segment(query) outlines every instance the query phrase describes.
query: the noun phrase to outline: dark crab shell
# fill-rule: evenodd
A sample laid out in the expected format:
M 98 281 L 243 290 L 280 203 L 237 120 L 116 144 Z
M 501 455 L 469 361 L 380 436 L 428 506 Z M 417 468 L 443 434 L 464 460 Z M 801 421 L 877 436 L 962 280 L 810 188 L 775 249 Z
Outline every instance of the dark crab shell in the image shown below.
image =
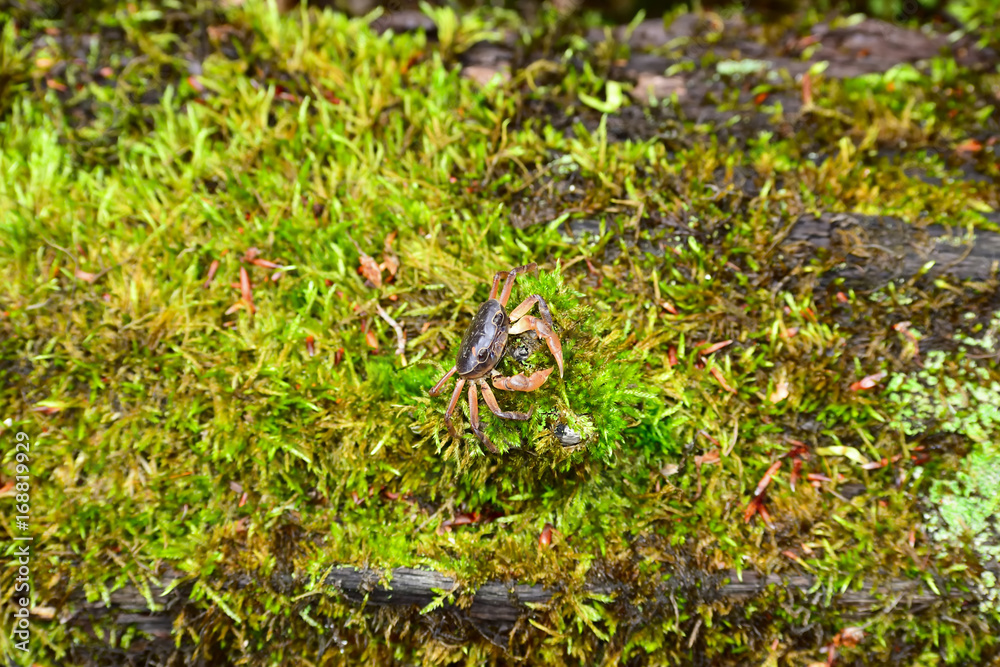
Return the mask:
M 456 369 L 459 376 L 465 379 L 476 379 L 485 376 L 497 365 L 503 353 L 508 337 L 509 319 L 503 307 L 497 299 L 489 299 L 481 305 L 477 313 L 463 337 L 456 360 Z

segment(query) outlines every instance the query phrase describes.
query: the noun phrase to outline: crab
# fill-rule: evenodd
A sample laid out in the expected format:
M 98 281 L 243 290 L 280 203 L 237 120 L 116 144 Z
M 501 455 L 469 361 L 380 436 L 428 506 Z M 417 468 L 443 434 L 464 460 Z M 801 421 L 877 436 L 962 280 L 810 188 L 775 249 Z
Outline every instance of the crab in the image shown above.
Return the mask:
M 504 354 L 509 336 L 532 331 L 547 344 L 558 366 L 560 379 L 563 377 L 563 359 L 560 339 L 554 331 L 551 313 L 545 300 L 537 293 L 528 297 L 508 314 L 505 310 L 517 275 L 538 269 L 535 262 L 495 273 L 488 300 L 481 304 L 461 343 L 455 364 L 429 392 L 431 397 L 438 395 L 448 380 L 457 373 L 458 379 L 445 413 L 444 419 L 451 437 L 458 438 L 451 419 L 466 383 L 470 384 L 468 394 L 471 428 L 482 444 L 493 453 L 499 452 L 482 430 L 478 408 L 478 393 L 482 393 L 484 401 L 494 415 L 501 418 L 522 421 L 530 420 L 535 408 L 527 413 L 501 410 L 486 377 L 491 379 L 494 388 L 507 391 L 534 391 L 543 385 L 555 368 L 540 369 L 527 376 L 522 373 L 512 376 L 502 376 L 495 368 Z M 537 304 L 541 318 L 526 314 Z M 505 281 L 498 298 L 500 280 Z

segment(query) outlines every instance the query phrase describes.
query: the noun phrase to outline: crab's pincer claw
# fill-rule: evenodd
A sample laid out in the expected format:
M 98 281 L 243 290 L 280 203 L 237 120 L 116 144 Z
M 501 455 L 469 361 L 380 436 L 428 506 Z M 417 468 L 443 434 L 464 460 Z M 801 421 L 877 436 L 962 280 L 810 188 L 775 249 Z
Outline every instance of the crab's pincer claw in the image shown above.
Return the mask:
M 550 367 L 546 369 L 537 371 L 526 377 L 523 373 L 513 376 L 500 376 L 493 378 L 492 383 L 495 388 L 508 391 L 520 391 L 525 392 L 534 391 L 544 384 L 554 368 Z
M 528 299 L 512 313 L 511 317 L 518 316 L 518 320 L 511 325 L 509 333 L 513 335 L 530 331 L 534 331 L 540 339 L 544 340 L 555 359 L 559 370 L 560 377 L 563 377 L 563 358 L 561 342 L 558 335 L 554 332 L 547 306 L 543 309 L 540 297 L 534 296 Z M 544 314 L 542 318 L 531 316 L 518 312 L 531 306 L 536 300 Z
M 563 358 L 561 342 L 558 336 L 546 322 L 536 320 L 536 331 L 541 338 L 544 339 L 558 366 L 560 378 L 563 378 Z

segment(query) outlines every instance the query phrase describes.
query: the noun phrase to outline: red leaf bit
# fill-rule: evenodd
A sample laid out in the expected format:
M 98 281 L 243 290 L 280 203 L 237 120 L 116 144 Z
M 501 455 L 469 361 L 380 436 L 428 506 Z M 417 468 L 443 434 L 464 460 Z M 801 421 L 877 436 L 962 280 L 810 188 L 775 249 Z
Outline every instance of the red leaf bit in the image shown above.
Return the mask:
M 676 366 L 679 362 L 677 356 L 677 351 L 675 346 L 671 346 L 668 348 L 667 355 L 668 367 L 672 367 Z
M 782 462 L 779 460 L 773 463 L 761 479 L 754 493 L 754 496 L 759 497 L 766 489 L 781 466 Z
M 538 543 L 540 548 L 544 548 L 550 546 L 552 538 L 553 527 L 551 523 L 546 523 L 538 538 Z
M 283 265 L 264 259 L 255 258 L 248 261 L 255 265 L 270 269 L 280 269 L 284 268 Z
M 793 492 L 795 491 L 797 481 L 800 477 L 803 464 L 802 458 L 796 458 L 793 463 L 793 469 L 790 475 L 790 487 Z
M 702 455 L 695 456 L 695 462 L 697 467 L 699 468 L 703 465 L 709 465 L 717 463 L 720 461 L 720 453 L 716 448 Z
M 601 288 L 603 276 L 601 272 L 597 270 L 590 259 L 585 257 L 584 260 L 588 267 L 588 272 L 592 275 L 596 277 L 596 283 L 598 288 Z
M 802 75 L 802 100 L 804 106 L 809 107 L 813 105 L 812 90 L 812 84 L 810 74 L 807 72 Z
M 702 356 L 706 356 L 715 352 L 731 344 L 733 342 L 732 339 L 713 344 L 703 350 L 699 351 Z
M 866 470 L 871 470 L 880 469 L 888 465 L 889 461 L 887 458 L 883 458 L 879 461 L 875 461 L 864 464 L 861 467 Z
M 218 259 L 212 261 L 209 267 L 206 279 L 202 286 L 204 289 L 208 289 L 214 279 L 215 276 L 220 264 Z
M 880 372 L 867 376 L 858 381 L 855 382 L 850 385 L 850 390 L 854 392 L 871 389 L 875 387 L 880 381 L 886 377 L 886 372 L 880 370 Z
M 314 337 L 310 334 L 306 339 L 306 347 L 308 355 L 311 357 L 315 356 L 316 350 L 315 352 Z
M 340 346 L 334 355 L 334 366 L 338 365 L 342 362 L 345 352 L 344 348 Z
M 703 428 L 696 433 L 706 438 L 710 441 L 717 447 L 721 446 L 719 440 L 714 437 L 707 432 Z
M 252 289 L 248 273 L 244 267 L 240 267 L 240 283 L 242 299 L 250 313 L 254 313 L 256 309 L 253 303 Z
M 375 333 L 373 329 L 368 329 L 365 335 L 367 344 L 375 350 L 378 350 L 379 348 L 378 340 Z
M 748 523 L 758 511 L 761 505 L 762 497 L 755 497 L 749 503 L 744 513 L 744 522 Z
M 808 447 L 802 441 L 795 439 L 788 439 L 789 444 L 793 445 L 793 448 L 788 452 L 788 456 L 793 458 L 802 457 L 808 458 Z
M 358 273 L 364 276 L 374 287 L 378 288 L 382 287 L 381 271 L 380 267 L 371 256 L 362 251 L 360 246 L 352 238 L 351 240 L 359 254 L 359 262 Z
M 974 153 L 980 151 L 982 148 L 982 144 L 978 141 L 974 139 L 968 139 L 957 146 L 955 150 L 961 153 Z
M 865 633 L 861 628 L 852 626 L 844 629 L 840 634 L 842 645 L 849 647 L 854 647 L 864 639 Z
M 717 367 L 713 367 L 710 372 L 716 379 L 722 387 L 722 388 L 731 393 L 736 394 L 737 390 L 728 384 L 723 376 L 721 372 Z
M 93 273 L 87 272 L 80 269 L 76 269 L 75 274 L 77 278 L 86 282 L 92 284 L 98 279 L 98 275 Z
M 450 519 L 444 521 L 441 525 L 438 532 L 441 533 L 451 531 L 453 527 L 471 524 L 478 522 L 480 517 L 479 512 L 473 512 L 471 513 L 461 513 Z
M 394 253 L 392 249 L 392 244 L 397 235 L 397 231 L 392 231 L 386 238 L 384 243 L 383 260 L 380 269 L 388 271 L 390 280 L 394 279 L 399 268 L 400 264 L 398 257 Z
M 774 527 L 771 517 L 767 509 L 765 504 L 762 498 L 758 505 L 758 512 L 765 524 L 769 529 L 773 529 Z

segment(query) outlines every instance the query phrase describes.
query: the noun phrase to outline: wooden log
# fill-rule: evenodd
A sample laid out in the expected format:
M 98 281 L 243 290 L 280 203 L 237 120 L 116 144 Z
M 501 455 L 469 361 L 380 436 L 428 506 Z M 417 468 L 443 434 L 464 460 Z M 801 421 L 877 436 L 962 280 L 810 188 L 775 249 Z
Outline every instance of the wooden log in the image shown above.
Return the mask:
M 805 255 L 829 252 L 840 265 L 823 275 L 822 282 L 827 283 L 836 278 L 843 278 L 848 286 L 869 288 L 882 286 L 890 281 L 912 279 L 923 271 L 931 278 L 947 275 L 960 279 L 985 280 L 997 277 L 1000 258 L 1000 234 L 981 230 L 973 232 L 936 225 L 921 228 L 898 218 L 845 213 L 825 213 L 819 216 L 803 215 L 779 237 L 784 252 L 791 255 Z M 797 256 L 789 264 L 799 265 L 803 257 Z
M 335 567 L 324 581 L 333 596 L 339 594 L 352 603 L 379 607 L 422 608 L 439 597 L 439 591 L 462 593 L 454 578 L 432 570 L 408 568 L 395 568 L 388 583 L 383 581 L 384 571 L 346 567 Z M 174 617 L 188 601 L 190 587 L 179 586 L 164 596 L 164 591 L 180 574 L 171 572 L 161 577 L 161 586 L 151 587 L 152 599 L 162 609 L 152 611 L 142 593 L 130 585 L 110 594 L 110 607 L 100 601 L 87 603 L 80 592 L 71 597 L 72 613 L 60 617 L 70 622 L 85 622 L 91 616 L 115 615 L 114 625 L 132 626 L 158 637 L 168 636 Z M 724 600 L 736 602 L 745 601 L 775 585 L 804 594 L 816 587 L 817 579 L 809 575 L 764 575 L 744 571 L 741 578 L 732 570 L 704 574 L 697 579 L 701 583 L 696 592 L 689 586 L 667 582 L 651 594 L 665 601 L 680 591 L 686 599 L 695 594 L 704 601 Z M 527 603 L 546 604 L 558 593 L 537 584 L 488 582 L 477 589 L 469 606 L 463 609 L 447 602 L 442 608 L 471 622 L 511 624 L 530 611 Z M 974 600 L 973 594 L 961 592 L 932 593 L 921 581 L 894 579 L 875 586 L 867 583 L 859 589 L 831 594 L 831 605 L 850 608 L 860 614 L 877 613 L 883 606 L 915 612 L 947 599 Z M 277 588 L 296 592 L 302 585 L 287 575 L 278 575 L 269 583 Z M 595 584 L 586 588 L 590 593 L 609 594 L 624 590 L 619 586 Z M 821 585 L 813 595 L 815 604 L 821 603 L 828 593 Z M 250 577 L 246 576 L 236 580 L 233 586 L 243 588 L 250 584 Z

